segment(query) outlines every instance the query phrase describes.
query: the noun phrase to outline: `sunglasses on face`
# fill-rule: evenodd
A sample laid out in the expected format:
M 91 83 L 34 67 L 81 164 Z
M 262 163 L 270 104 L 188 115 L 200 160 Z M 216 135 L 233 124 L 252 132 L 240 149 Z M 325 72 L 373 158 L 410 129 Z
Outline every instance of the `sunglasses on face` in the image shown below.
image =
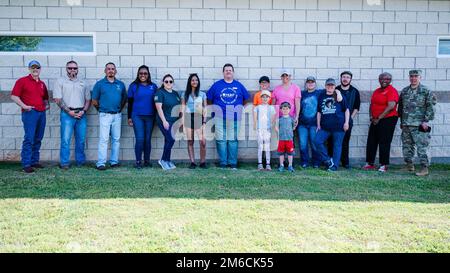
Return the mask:
M 67 67 L 68 70 L 78 70 L 78 68 L 76 67 Z
M 174 82 L 171 80 L 167 80 L 163 82 L 167 84 L 171 84 Z
M 40 67 L 34 66 L 30 68 L 33 69 L 38 69 L 38 70 L 42 68 Z

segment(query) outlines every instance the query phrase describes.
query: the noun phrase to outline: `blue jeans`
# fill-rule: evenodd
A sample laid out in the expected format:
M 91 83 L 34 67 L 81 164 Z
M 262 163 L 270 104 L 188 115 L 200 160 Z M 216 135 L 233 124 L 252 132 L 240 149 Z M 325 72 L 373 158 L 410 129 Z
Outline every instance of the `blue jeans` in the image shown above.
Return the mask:
M 41 143 L 44 135 L 46 123 L 46 112 L 41 112 L 34 110 L 30 111 L 24 112 L 22 114 L 22 119 L 24 130 L 24 140 L 22 146 L 21 158 L 21 162 L 23 167 L 30 167 L 31 165 L 39 163 L 40 151 Z
M 61 166 L 68 166 L 70 162 L 70 146 L 71 142 L 72 134 L 75 134 L 75 158 L 78 165 L 85 163 L 86 159 L 84 150 L 85 146 L 85 142 L 87 125 L 87 118 L 85 114 L 81 119 L 77 119 L 72 117 L 64 111 L 61 111 L 60 118 L 61 126 L 60 130 L 61 134 L 60 159 Z
M 120 141 L 121 133 L 121 120 L 122 116 L 121 113 L 115 114 L 99 113 L 99 131 L 98 158 L 97 167 L 101 166 L 105 166 L 107 159 L 107 154 L 109 138 L 111 135 L 111 149 L 110 164 L 114 165 L 119 163 Z
M 309 144 L 311 146 L 312 160 L 312 164 L 315 166 L 320 166 L 321 163 L 319 154 L 318 154 L 316 146 L 314 142 L 317 132 L 316 133 L 317 126 L 312 126 L 308 127 L 300 125 L 297 130 L 299 137 L 299 144 L 301 157 L 300 161 L 302 166 L 303 164 L 309 165 L 310 163 L 309 148 Z
M 215 118 L 215 126 L 216 144 L 217 152 L 219 156 L 219 164 L 222 166 L 230 165 L 235 166 L 237 165 L 238 157 L 238 144 L 239 122 L 232 120 L 225 120 L 220 117 Z
M 170 125 L 168 130 L 165 129 L 162 123 L 158 122 L 158 126 L 164 137 L 164 146 L 163 153 L 161 159 L 161 160 L 166 161 L 171 161 L 171 152 L 173 147 L 175 143 L 175 139 L 172 135 L 172 128 L 174 123 L 169 122 L 169 126 Z
M 323 162 L 328 161 L 330 158 L 327 151 L 326 142 L 330 135 L 332 136 L 333 146 L 333 161 L 336 167 L 339 167 L 342 149 L 342 144 L 345 133 L 344 131 L 329 131 L 322 129 L 317 132 L 315 140 L 315 144 L 319 155 L 320 160 Z
M 154 125 L 154 115 L 137 115 L 132 117 L 133 125 L 136 140 L 135 147 L 135 156 L 137 162 L 142 162 L 142 153 L 144 153 L 144 161 L 149 163 L 150 159 L 151 147 L 151 143 L 152 133 Z

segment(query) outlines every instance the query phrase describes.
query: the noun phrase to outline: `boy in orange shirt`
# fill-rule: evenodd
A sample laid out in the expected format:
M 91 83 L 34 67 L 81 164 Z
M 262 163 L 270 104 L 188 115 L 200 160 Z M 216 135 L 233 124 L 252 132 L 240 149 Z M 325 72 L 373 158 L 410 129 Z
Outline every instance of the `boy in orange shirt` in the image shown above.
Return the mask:
M 262 104 L 262 101 L 261 96 L 262 90 L 269 90 L 270 86 L 270 81 L 269 77 L 265 76 L 262 76 L 259 80 L 260 87 L 260 91 L 256 92 L 254 96 L 253 103 L 255 107 Z M 268 102 L 269 105 L 273 104 L 272 103 L 272 99 L 270 98 Z

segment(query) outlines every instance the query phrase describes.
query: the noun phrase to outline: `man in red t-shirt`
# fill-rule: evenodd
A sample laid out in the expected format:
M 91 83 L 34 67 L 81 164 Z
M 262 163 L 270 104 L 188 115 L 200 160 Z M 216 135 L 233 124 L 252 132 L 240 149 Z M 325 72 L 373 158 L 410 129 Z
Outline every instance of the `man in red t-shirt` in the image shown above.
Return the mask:
M 369 110 L 371 124 L 370 125 L 366 149 L 366 164 L 363 169 L 368 170 L 375 169 L 374 163 L 378 147 L 379 147 L 379 156 L 380 166 L 378 171 L 382 172 L 386 172 L 389 164 L 390 154 L 390 148 L 398 118 L 397 106 L 399 101 L 399 95 L 397 90 L 391 85 L 392 75 L 386 72 L 379 75 L 379 79 L 380 87 L 373 92 Z
M 41 65 L 38 61 L 32 60 L 28 66 L 30 73 L 28 76 L 18 79 L 11 93 L 11 99 L 22 108 L 22 120 L 25 132 L 22 146 L 21 159 L 22 165 L 24 172 L 29 173 L 34 172 L 34 168 L 42 168 L 43 166 L 39 163 L 40 149 L 41 144 L 44 134 L 46 122 L 46 116 L 45 111 L 49 109 L 49 98 L 47 88 L 44 82 L 40 80 Z

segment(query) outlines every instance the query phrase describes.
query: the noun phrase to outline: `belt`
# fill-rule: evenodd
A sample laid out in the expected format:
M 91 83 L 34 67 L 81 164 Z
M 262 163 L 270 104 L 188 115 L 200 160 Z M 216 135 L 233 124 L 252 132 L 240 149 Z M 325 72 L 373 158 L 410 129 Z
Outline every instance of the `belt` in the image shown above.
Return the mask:
M 112 111 L 108 112 L 104 111 L 99 111 L 102 113 L 113 114 L 117 114 L 121 112 L 116 112 Z
M 82 111 L 84 108 L 83 107 L 79 108 L 70 108 L 69 106 L 69 110 L 74 111 Z

